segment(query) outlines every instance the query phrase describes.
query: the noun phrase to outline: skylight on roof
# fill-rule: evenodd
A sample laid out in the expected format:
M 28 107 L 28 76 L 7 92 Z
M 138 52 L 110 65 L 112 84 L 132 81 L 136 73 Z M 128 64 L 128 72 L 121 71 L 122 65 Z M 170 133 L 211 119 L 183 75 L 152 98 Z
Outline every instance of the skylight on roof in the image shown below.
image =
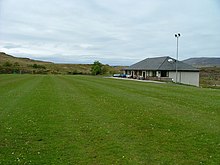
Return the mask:
M 168 59 L 168 60 L 169 63 L 173 63 L 175 61 L 172 59 Z

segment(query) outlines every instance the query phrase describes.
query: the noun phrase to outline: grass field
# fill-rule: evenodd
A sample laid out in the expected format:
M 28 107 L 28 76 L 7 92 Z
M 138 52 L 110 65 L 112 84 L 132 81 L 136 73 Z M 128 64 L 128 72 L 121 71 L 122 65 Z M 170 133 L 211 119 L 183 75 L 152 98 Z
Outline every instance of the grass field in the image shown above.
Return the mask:
M 0 75 L 0 164 L 94 164 L 188 164 L 192 165 L 203 164 L 220 164 L 220 90 L 216 89 L 200 88 L 170 84 L 157 84 L 118 80 L 87 76 L 37 75 Z

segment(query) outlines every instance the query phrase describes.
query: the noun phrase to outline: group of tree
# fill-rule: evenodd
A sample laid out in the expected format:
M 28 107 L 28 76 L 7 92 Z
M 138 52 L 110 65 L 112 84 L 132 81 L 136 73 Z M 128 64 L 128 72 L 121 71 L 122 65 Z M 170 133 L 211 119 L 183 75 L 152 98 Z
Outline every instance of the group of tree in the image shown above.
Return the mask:
M 102 75 L 106 73 L 107 71 L 107 67 L 98 61 L 96 61 L 92 64 L 91 69 L 92 76 L 93 75 Z

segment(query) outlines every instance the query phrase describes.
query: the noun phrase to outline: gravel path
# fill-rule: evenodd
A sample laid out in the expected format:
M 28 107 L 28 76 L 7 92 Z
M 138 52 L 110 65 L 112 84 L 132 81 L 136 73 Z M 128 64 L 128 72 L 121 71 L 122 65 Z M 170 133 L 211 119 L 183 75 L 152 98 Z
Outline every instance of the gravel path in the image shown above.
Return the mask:
M 158 81 L 148 80 L 139 80 L 130 78 L 126 78 L 114 77 L 106 77 L 104 78 L 108 78 L 117 79 L 124 80 L 137 81 L 142 82 L 155 83 L 162 84 L 163 83 L 167 83 L 165 82 Z

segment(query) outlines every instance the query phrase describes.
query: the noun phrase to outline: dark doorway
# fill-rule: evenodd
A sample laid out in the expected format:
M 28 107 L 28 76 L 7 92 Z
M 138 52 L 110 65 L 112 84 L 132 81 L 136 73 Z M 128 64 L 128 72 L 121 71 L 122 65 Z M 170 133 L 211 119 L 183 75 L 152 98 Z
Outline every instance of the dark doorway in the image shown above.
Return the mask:
M 146 72 L 142 72 L 143 74 L 142 75 L 145 79 L 146 76 Z

